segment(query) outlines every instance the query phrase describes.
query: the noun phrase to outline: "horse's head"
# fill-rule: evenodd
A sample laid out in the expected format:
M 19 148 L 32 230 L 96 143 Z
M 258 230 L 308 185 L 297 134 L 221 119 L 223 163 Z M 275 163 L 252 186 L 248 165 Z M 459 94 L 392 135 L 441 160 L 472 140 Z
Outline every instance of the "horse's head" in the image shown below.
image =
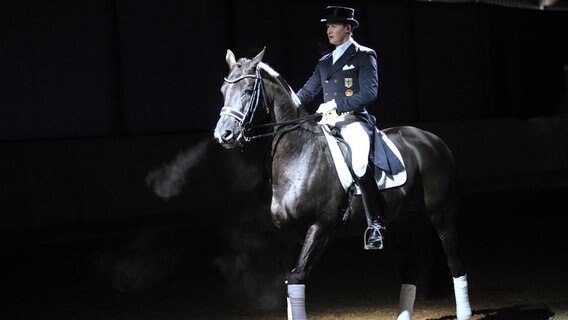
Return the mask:
M 228 75 L 224 80 L 221 90 L 224 97 L 224 103 L 214 133 L 215 140 L 226 148 L 232 148 L 247 141 L 247 127 L 251 125 L 254 117 L 257 111 L 257 107 L 263 103 L 261 99 L 263 95 L 263 83 L 260 71 L 260 64 L 266 49 L 264 49 L 252 59 L 241 58 L 237 61 L 232 51 L 227 49 L 226 60 L 230 71 Z

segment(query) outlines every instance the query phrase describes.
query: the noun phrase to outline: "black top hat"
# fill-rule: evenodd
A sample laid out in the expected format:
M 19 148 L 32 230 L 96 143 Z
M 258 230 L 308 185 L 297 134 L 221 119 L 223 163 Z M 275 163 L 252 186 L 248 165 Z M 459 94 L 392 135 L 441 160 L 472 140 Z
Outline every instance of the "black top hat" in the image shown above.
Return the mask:
M 358 21 L 354 17 L 354 10 L 353 8 L 338 6 L 328 6 L 325 11 L 326 13 L 326 18 L 322 19 L 321 18 L 321 22 L 331 23 L 336 22 L 344 22 L 352 24 L 354 29 L 358 27 L 359 25 Z

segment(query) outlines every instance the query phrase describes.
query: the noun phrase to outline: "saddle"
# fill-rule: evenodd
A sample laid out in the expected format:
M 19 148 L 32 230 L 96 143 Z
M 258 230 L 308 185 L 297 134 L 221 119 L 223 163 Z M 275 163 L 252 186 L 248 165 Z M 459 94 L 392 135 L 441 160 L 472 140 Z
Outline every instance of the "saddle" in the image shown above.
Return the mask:
M 375 127 L 370 150 L 368 164 L 373 171 L 377 185 L 380 190 L 401 186 L 406 182 L 407 176 L 402 157 L 400 151 L 384 133 Z M 323 131 L 329 146 L 338 176 L 343 186 L 346 191 L 354 185 L 355 179 L 354 173 L 351 167 L 351 150 L 347 143 L 340 135 L 338 130 L 332 129 L 326 125 L 321 125 Z

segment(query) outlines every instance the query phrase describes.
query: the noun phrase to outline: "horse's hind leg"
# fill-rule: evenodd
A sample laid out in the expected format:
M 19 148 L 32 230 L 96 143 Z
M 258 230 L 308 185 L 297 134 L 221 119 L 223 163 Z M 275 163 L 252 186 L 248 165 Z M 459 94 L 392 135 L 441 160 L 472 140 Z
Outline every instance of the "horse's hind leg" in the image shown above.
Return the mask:
M 472 313 L 469 301 L 468 291 L 467 276 L 464 265 L 459 252 L 457 225 L 457 201 L 451 201 L 445 207 L 430 216 L 430 218 L 441 242 L 447 259 L 448 266 L 453 278 L 455 300 L 456 302 L 456 315 L 458 320 L 470 320 Z

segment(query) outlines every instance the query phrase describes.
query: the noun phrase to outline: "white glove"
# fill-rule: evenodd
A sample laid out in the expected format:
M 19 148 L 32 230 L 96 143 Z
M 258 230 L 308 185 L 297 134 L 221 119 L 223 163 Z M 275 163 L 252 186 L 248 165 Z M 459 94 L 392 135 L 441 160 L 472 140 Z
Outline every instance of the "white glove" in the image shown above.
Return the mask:
M 334 100 L 335 99 L 332 100 L 327 102 L 320 105 L 316 112 L 321 114 L 324 116 L 331 113 L 336 113 L 335 111 L 337 108 L 337 106 Z
M 337 119 L 338 115 L 336 111 L 337 110 L 337 106 L 334 100 L 332 100 L 325 103 L 321 104 L 316 112 L 317 113 L 322 114 L 322 119 L 317 123 L 322 124 L 334 125 Z

